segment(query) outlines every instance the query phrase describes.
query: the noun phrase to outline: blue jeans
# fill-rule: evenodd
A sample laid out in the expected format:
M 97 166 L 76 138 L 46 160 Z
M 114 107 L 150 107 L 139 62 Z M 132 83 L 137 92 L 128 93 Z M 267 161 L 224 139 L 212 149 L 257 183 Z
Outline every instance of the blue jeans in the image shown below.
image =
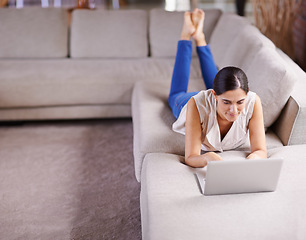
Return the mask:
M 197 94 L 199 92 L 191 92 L 187 93 L 190 71 L 190 67 L 192 55 L 192 42 L 185 40 L 179 40 L 177 48 L 177 52 L 172 78 L 171 87 L 168 100 L 170 106 L 175 117 L 178 118 L 181 110 L 191 97 Z M 196 47 L 197 52 L 200 62 L 201 70 L 203 79 L 207 89 L 211 89 L 213 86 L 213 82 L 218 70 L 214 62 L 212 54 L 209 45 L 204 46 Z

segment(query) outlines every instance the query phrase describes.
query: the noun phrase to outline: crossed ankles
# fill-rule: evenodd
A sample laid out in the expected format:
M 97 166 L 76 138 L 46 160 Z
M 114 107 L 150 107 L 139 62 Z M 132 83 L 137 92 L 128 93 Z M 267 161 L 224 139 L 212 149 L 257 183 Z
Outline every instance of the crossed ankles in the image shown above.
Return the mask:
M 195 41 L 197 46 L 206 46 L 207 44 L 205 38 L 204 32 L 203 31 L 205 15 L 204 11 L 196 8 L 192 13 L 188 12 L 184 12 L 184 22 L 181 34 L 181 40 L 190 40 L 192 36 Z

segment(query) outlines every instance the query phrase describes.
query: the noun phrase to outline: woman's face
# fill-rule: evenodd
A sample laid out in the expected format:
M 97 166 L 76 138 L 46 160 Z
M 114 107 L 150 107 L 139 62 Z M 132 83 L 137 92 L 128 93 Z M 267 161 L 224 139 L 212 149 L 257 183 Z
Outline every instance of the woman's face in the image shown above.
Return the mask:
M 243 110 L 245 106 L 245 100 L 247 96 L 246 92 L 240 88 L 234 90 L 228 91 L 220 95 L 216 95 L 214 91 L 213 91 L 215 99 L 216 99 L 217 103 L 217 112 L 218 116 L 223 120 L 226 120 L 230 122 L 233 122 L 238 119 L 239 116 Z

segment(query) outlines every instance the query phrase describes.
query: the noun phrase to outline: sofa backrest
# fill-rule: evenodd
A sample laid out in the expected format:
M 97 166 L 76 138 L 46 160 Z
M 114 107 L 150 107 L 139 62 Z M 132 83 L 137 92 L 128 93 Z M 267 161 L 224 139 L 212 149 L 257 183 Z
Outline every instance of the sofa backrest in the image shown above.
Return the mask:
M 275 121 L 279 116 L 289 98 L 291 94 L 295 84 L 298 80 L 298 78 L 291 68 L 280 56 L 275 49 L 264 47 L 259 50 L 255 57 L 249 62 L 247 70 L 245 72 L 248 77 L 250 89 L 255 92 L 260 96 L 262 102 L 264 119 L 265 127 L 270 127 Z
M 262 34 L 260 32 L 255 26 L 251 25 L 247 25 L 238 32 L 233 40 L 227 46 L 223 53 L 218 62 L 219 68 L 230 65 L 237 66 L 245 70 L 248 68 L 249 62 L 251 59 L 255 57 L 259 50 L 265 47 L 275 49 L 274 43 Z
M 162 9 L 153 9 L 150 11 L 149 28 L 149 32 L 150 52 L 152 57 L 175 57 L 177 48 L 177 43 L 180 38 L 182 28 L 184 19 L 184 12 L 168 12 Z M 204 31 L 207 42 L 210 42 L 211 35 L 221 15 L 221 10 L 217 9 L 210 9 L 205 11 Z M 195 44 L 193 44 L 193 55 L 195 55 Z
M 68 56 L 68 32 L 67 11 L 64 9 L 49 8 L 45 9 L 32 7 L 30 8 L 17 9 L 15 8 L 0 8 L 0 58 L 7 58 L 11 59 L 18 58 L 63 58 Z
M 243 29 L 244 28 L 250 25 L 249 21 L 245 18 L 233 14 L 227 13 L 223 13 L 218 22 L 211 36 L 210 43 L 211 49 L 215 60 L 218 66 L 221 64 L 225 54 L 232 43 L 237 37 L 237 36 Z
M 147 12 L 143 10 L 75 10 L 72 14 L 70 45 L 70 56 L 73 58 L 139 58 L 148 56 L 147 23 Z

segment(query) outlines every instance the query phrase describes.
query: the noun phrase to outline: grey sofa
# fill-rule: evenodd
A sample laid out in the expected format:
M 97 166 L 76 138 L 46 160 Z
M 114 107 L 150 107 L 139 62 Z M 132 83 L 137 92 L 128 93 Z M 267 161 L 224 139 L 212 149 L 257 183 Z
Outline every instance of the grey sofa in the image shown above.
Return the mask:
M 161 82 L 136 82 L 132 98 L 132 112 L 134 131 L 134 156 L 136 177 L 141 183 L 141 206 L 143 239 L 207 239 L 211 240 L 228 239 L 296 239 L 301 240 L 306 238 L 306 175 L 304 170 L 306 157 L 306 121 L 305 117 L 306 97 L 304 93 L 306 86 L 306 77 L 304 72 L 269 40 L 245 19 L 232 14 L 207 12 L 206 19 L 204 29 L 212 29 L 208 37 L 212 52 L 219 68 L 230 65 L 238 66 L 245 71 L 249 79 L 250 89 L 258 94 L 262 100 L 268 152 L 268 157 L 282 157 L 284 161 L 277 192 L 231 195 L 203 196 L 196 180 L 195 173 L 205 174 L 206 169 L 195 169 L 184 165 L 184 136 L 172 131 L 171 126 L 175 120 L 167 103 L 167 99 L 170 87 L 170 79 L 165 79 Z M 163 47 L 163 57 L 175 58 L 174 32 L 181 27 L 180 22 L 176 21 L 173 14 L 155 10 L 150 16 L 150 41 L 158 39 L 163 43 L 152 47 L 152 53 L 159 47 Z M 205 89 L 199 70 L 198 60 L 195 55 L 192 61 L 190 80 L 190 91 Z M 224 159 L 244 159 L 250 150 L 249 142 L 237 149 L 220 153 Z M 210 18 L 218 16 L 217 23 Z M 161 28 L 161 22 L 168 22 Z M 164 29 L 173 29 L 173 31 L 164 31 Z M 165 40 L 172 39 L 172 43 Z
M 173 59 L 158 59 L 158 53 L 154 54 L 149 52 L 148 29 L 148 12 L 144 10 L 122 10 L 118 11 L 96 10 L 74 10 L 70 16 L 66 10 L 53 8 L 44 9 L 32 7 L 22 9 L 0 8 L 0 120 L 4 121 L 13 120 L 77 119 L 86 118 L 131 117 L 131 96 L 134 83 L 138 81 L 154 81 L 159 78 L 164 79 L 170 78 L 173 63 Z

